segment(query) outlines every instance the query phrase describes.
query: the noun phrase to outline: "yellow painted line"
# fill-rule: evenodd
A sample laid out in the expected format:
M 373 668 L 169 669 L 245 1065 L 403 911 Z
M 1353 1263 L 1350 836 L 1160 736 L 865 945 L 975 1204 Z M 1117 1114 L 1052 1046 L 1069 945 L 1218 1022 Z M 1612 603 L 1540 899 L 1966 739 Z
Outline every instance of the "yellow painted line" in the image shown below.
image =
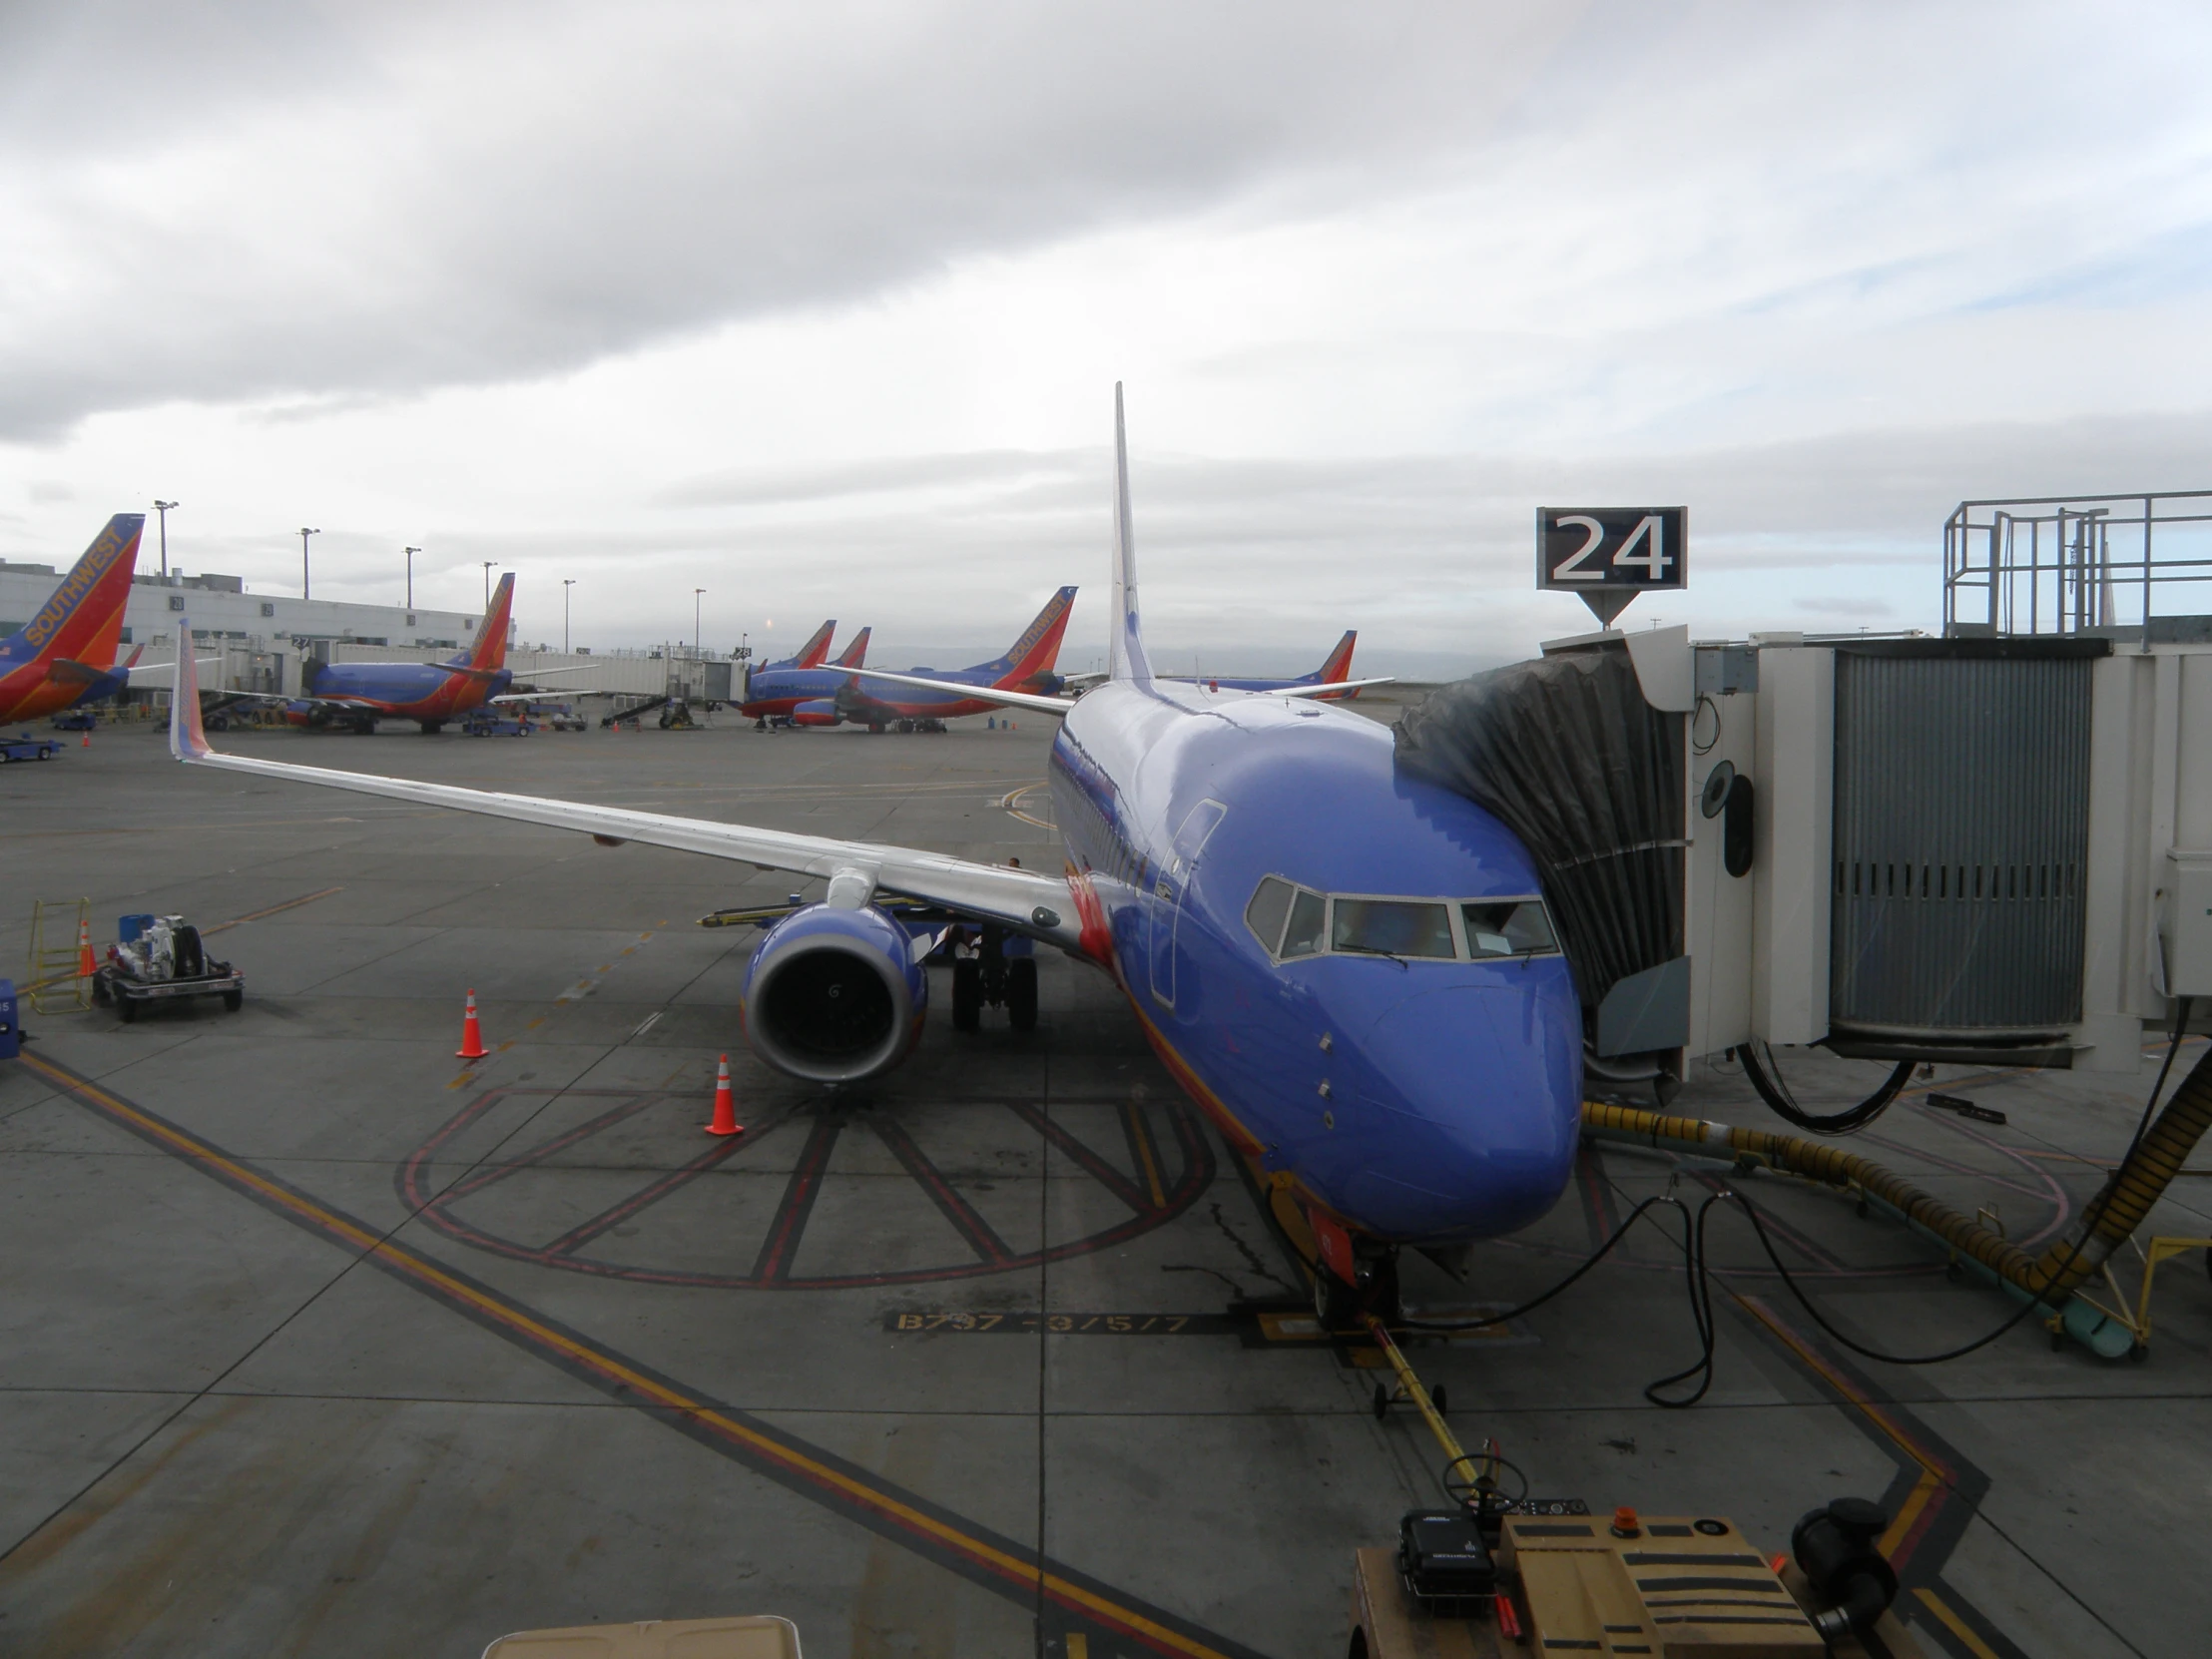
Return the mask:
M 1884 1435 L 1921 1467 L 1921 1474 L 1879 1545 L 1885 1555 L 1892 1554 L 1909 1535 L 1928 1504 L 1946 1482 L 1948 1469 L 1921 1449 L 1911 1434 L 1892 1414 L 1867 1395 L 1757 1302 L 1732 1293 L 1733 1298 L 1788 1347 L 1804 1364 L 1880 1428 Z
M 318 900 L 344 890 L 343 885 L 338 885 L 301 896 L 202 929 L 203 937 Z
M 1027 785 L 1000 798 L 999 807 L 1020 821 L 1045 830 L 1054 830 L 1056 826 L 1023 810 L 1021 804 L 1024 799 L 1037 791 L 1049 787 L 1042 783 Z
M 1147 1123 L 1141 1106 L 1129 1101 L 1123 1108 L 1148 1186 L 1155 1209 L 1165 1208 L 1164 1191 Z
M 1188 1637 L 1056 1573 L 1046 1571 L 953 1524 L 938 1519 L 670 1384 L 642 1373 L 615 1356 L 549 1326 L 494 1292 L 469 1284 L 441 1266 L 234 1160 L 193 1135 L 31 1054 L 22 1059 L 65 1092 L 89 1099 L 148 1138 L 190 1160 L 221 1171 L 231 1182 L 426 1287 L 620 1386 L 639 1399 L 672 1412 L 867 1510 L 887 1518 L 1011 1580 L 1036 1585 L 1054 1599 L 1141 1637 L 1162 1650 L 1199 1659 L 1221 1659 L 1220 1649 Z
M 1953 1610 L 1948 1607 L 1935 1591 L 1925 1587 L 1916 1587 L 1915 1594 L 1958 1641 L 1978 1659 L 2000 1659 L 1999 1655 L 1977 1636 Z

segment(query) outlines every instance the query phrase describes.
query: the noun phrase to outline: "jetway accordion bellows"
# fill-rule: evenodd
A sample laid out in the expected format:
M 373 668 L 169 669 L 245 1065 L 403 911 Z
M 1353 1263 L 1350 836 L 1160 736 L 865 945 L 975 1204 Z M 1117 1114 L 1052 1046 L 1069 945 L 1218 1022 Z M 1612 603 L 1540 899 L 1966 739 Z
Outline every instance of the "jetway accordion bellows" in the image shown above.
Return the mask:
M 1398 765 L 1475 802 L 1512 830 L 1533 856 L 1585 1009 L 1593 1012 L 1617 982 L 1682 955 L 1686 814 L 1682 715 L 1658 712 L 1645 700 L 1626 648 L 1612 643 L 1497 669 L 1440 688 L 1405 711 L 1395 732 Z
M 2103 641 L 1887 642 L 1837 650 L 1830 1018 L 1838 1037 L 2005 1041 L 2056 1033 L 2080 1017 L 2087 850 L 2092 651 L 2102 653 Z

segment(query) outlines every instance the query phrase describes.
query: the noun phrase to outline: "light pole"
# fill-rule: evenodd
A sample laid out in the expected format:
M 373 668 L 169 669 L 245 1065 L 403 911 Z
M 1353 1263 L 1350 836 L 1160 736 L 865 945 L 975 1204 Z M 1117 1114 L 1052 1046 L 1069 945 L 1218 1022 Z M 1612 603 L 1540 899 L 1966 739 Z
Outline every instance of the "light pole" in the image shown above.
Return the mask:
M 564 579 L 564 654 L 570 654 L 570 590 L 575 584 L 575 579 Z
M 483 561 L 484 600 L 488 610 L 490 594 L 489 579 L 489 571 L 497 566 L 497 561 Z
M 701 638 L 700 608 L 703 594 L 706 590 L 702 588 L 695 588 L 695 626 L 694 643 L 695 657 L 704 658 L 703 644 Z
M 411 562 L 413 556 L 423 550 L 419 547 L 409 546 L 403 549 L 406 561 L 406 610 L 413 611 Z
M 312 535 L 320 532 L 319 528 L 301 527 L 298 532 L 302 543 L 302 600 L 311 598 L 310 574 L 308 556 L 308 538 Z
M 168 575 L 166 548 L 166 512 L 181 504 L 174 501 L 165 501 L 157 499 L 154 503 L 159 516 L 161 573 L 165 583 Z

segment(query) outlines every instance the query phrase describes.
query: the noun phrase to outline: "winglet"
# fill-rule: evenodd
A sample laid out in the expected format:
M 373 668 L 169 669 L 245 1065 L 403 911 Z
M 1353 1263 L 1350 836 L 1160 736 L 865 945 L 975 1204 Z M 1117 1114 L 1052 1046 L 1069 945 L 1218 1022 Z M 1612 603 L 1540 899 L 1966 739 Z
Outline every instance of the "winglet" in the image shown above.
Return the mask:
M 197 673 L 189 617 L 181 615 L 177 618 L 179 651 L 177 655 L 176 682 L 172 694 L 170 745 L 173 756 L 181 762 L 200 761 L 212 753 L 203 729 Z
M 1122 383 L 1115 383 L 1115 539 L 1113 573 L 1114 624 L 1110 636 L 1109 669 L 1111 678 L 1149 684 L 1153 676 L 1142 639 L 1136 578 Z
M 863 627 L 848 645 L 846 649 L 836 660 L 834 667 L 849 669 L 863 666 L 872 627 Z

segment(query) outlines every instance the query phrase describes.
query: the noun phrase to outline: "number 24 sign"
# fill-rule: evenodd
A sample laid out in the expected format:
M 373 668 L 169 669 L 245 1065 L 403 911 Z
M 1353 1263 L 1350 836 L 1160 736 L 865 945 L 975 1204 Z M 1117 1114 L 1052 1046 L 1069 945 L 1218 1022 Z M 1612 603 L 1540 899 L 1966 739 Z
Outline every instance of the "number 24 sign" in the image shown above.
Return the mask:
M 1675 589 L 1686 586 L 1686 508 L 1682 507 L 1642 508 L 1538 509 L 1538 587 L 1543 589 L 1586 592 L 1596 588 Z

